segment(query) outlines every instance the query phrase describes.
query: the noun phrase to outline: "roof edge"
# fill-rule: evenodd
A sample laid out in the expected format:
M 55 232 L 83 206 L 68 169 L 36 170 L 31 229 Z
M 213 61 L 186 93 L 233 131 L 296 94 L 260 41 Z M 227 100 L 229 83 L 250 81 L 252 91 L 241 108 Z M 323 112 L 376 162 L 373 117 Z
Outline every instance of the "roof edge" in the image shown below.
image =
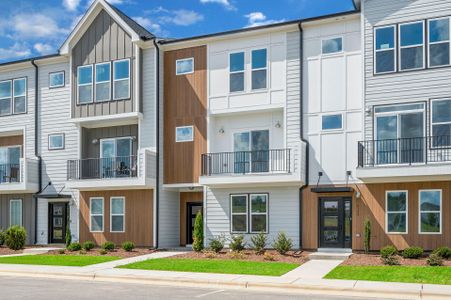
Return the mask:
M 0 62 L 0 67 L 17 64 L 34 61 L 40 60 L 57 57 L 62 56 L 58 53 L 56 53 L 47 55 L 33 57 L 17 60 L 9 61 L 1 63 Z

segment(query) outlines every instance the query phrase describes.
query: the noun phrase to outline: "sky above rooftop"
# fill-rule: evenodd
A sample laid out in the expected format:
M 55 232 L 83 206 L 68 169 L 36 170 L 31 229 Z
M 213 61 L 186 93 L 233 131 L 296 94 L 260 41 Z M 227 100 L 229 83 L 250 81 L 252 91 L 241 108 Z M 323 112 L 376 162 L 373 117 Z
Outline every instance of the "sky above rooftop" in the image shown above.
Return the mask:
M 353 9 L 352 0 L 200 0 L 109 0 L 109 2 L 121 10 L 157 36 L 162 37 L 181 38 L 273 23 L 348 11 Z M 64 40 L 93 1 L 92 0 L 0 0 L 0 62 L 10 61 L 32 57 L 56 53 Z

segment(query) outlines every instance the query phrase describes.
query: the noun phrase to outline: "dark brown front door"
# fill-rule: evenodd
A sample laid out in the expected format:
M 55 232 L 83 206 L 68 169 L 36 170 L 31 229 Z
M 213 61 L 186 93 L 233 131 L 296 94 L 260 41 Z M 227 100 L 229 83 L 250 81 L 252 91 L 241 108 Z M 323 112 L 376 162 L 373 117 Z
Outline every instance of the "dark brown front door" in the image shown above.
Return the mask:
M 319 209 L 319 222 L 320 220 L 319 229 L 319 243 L 321 248 L 352 248 L 351 242 L 352 238 L 351 231 L 351 218 L 352 214 L 351 209 L 351 198 L 332 197 L 330 198 L 320 198 Z
M 187 203 L 187 244 L 192 244 L 193 242 L 193 235 L 195 220 L 196 217 L 198 212 L 202 213 L 202 209 L 203 207 L 202 203 Z
M 65 237 L 67 222 L 67 203 L 49 203 L 49 243 L 65 243 Z

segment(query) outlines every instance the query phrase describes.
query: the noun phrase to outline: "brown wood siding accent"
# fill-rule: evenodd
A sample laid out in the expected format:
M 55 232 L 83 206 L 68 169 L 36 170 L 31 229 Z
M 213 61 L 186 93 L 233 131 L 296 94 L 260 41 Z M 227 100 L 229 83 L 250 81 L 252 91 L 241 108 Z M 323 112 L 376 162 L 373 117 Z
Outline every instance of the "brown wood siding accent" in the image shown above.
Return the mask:
M 187 230 L 187 212 L 186 207 L 187 209 L 187 203 L 202 203 L 203 201 L 203 192 L 181 192 L 180 195 L 180 245 L 182 246 L 186 246 Z
M 21 154 L 23 158 L 23 136 L 21 135 L 17 135 L 15 136 L 4 136 L 0 137 L 0 147 L 17 146 L 21 146 Z
M 0 194 L 0 228 L 5 229 L 10 228 L 10 200 L 15 199 L 22 199 L 22 223 L 27 233 L 26 245 L 34 244 L 35 230 L 35 209 L 36 201 L 33 197 L 33 194 Z
M 138 143 L 138 125 L 126 125 L 122 126 L 118 126 L 97 128 L 82 128 L 82 158 L 100 158 L 100 139 L 114 138 L 121 137 L 136 137 L 136 140 L 133 141 L 133 155 L 137 155 Z M 94 144 L 91 142 L 95 139 L 99 139 L 98 143 Z
M 207 124 L 206 125 L 207 107 L 207 87 L 206 56 L 206 46 L 196 47 L 178 50 L 170 51 L 164 53 L 164 138 L 164 183 L 197 183 L 199 179 L 201 166 L 201 155 L 206 152 Z M 175 143 L 175 129 L 180 126 L 194 126 L 194 142 L 189 142 Z M 194 57 L 194 73 L 176 76 L 176 60 Z
M 451 182 L 447 181 L 445 182 L 392 183 L 378 184 L 366 184 L 352 185 L 356 191 L 361 192 L 361 197 L 357 200 L 354 193 L 318 194 L 310 192 L 310 187 L 304 190 L 303 211 L 302 219 L 303 229 L 303 248 L 308 249 L 314 249 L 318 248 L 318 199 L 321 197 L 344 196 L 348 196 L 352 197 L 352 208 L 353 212 L 352 227 L 353 234 L 352 243 L 353 250 L 363 250 L 364 219 L 368 218 L 371 222 L 372 227 L 371 246 L 371 250 L 378 250 L 387 245 L 394 245 L 401 250 L 407 247 L 414 246 L 422 247 L 426 250 L 432 250 L 438 247 L 451 245 Z M 419 190 L 424 189 L 442 189 L 442 234 L 419 234 L 419 209 L 418 204 Z M 385 231 L 385 192 L 392 190 L 408 190 L 408 234 L 387 234 Z
M 153 246 L 153 190 L 121 190 L 117 191 L 102 191 L 80 192 L 80 232 L 79 234 L 81 243 L 90 240 L 100 245 L 107 241 L 113 241 L 117 246 L 126 241 L 132 241 L 138 246 Z M 121 196 L 125 197 L 125 233 L 114 233 L 110 232 L 110 197 Z M 104 232 L 90 232 L 90 211 L 89 206 L 91 197 L 104 197 Z
M 102 10 L 81 38 L 73 48 L 72 53 L 72 76 L 73 80 L 72 91 L 72 96 L 73 117 L 75 118 L 99 116 L 133 112 L 135 103 L 133 93 L 133 77 L 136 66 L 134 54 L 134 46 L 131 40 L 131 36 L 112 19 L 108 13 Z M 115 100 L 104 102 L 85 104 L 79 105 L 77 102 L 77 67 L 80 66 L 112 61 L 126 58 L 130 58 L 130 92 L 131 98 L 123 100 Z M 113 92 L 111 89 L 111 99 L 113 99 Z M 113 71 L 113 63 L 110 70 Z M 111 74 L 111 80 L 113 80 L 113 74 Z M 113 86 L 111 81 L 111 88 Z

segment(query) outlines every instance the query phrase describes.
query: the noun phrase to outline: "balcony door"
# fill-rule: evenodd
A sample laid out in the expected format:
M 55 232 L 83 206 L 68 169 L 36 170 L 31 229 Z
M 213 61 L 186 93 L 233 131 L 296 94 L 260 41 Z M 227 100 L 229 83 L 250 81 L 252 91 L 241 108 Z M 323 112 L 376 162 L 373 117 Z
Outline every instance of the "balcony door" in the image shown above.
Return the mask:
M 0 182 L 18 182 L 19 180 L 20 161 L 21 155 L 21 146 L 12 146 L 10 147 L 0 147 Z
M 133 169 L 132 163 L 134 163 L 134 160 L 132 156 L 132 140 L 129 136 L 125 138 L 105 139 L 101 139 L 100 154 L 100 167 L 102 178 L 128 177 L 132 176 Z
M 398 105 L 375 107 L 375 132 L 376 140 L 374 145 L 376 156 L 376 164 L 393 164 L 420 163 L 424 162 L 425 157 L 425 137 L 424 103 L 418 103 L 414 104 Z
M 235 133 L 233 137 L 234 141 L 234 173 L 252 173 L 269 172 L 269 130 L 257 130 L 255 131 L 251 131 Z

